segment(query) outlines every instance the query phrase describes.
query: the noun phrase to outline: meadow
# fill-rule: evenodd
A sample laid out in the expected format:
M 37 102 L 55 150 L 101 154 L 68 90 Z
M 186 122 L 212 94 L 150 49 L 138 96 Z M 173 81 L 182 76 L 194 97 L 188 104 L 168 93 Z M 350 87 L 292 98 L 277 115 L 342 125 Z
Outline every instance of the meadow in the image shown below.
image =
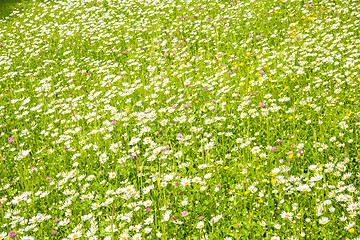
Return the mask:
M 0 24 L 0 239 L 30 240 L 35 239 L 122 239 L 216 240 L 255 239 L 285 240 L 318 239 L 360 239 L 359 210 L 360 114 L 359 49 L 360 21 L 359 0 L 242 0 L 33 0 L 5 12 Z

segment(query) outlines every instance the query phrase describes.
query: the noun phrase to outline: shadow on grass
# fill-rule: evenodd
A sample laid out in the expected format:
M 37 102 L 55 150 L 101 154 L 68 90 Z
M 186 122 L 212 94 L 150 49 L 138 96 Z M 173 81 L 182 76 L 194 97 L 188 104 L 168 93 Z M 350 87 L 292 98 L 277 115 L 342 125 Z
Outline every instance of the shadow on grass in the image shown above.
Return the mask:
M 21 0 L 0 0 L 0 19 L 4 19 L 4 18 L 9 16 L 11 14 L 13 10 L 16 6 L 17 5 L 23 1 Z

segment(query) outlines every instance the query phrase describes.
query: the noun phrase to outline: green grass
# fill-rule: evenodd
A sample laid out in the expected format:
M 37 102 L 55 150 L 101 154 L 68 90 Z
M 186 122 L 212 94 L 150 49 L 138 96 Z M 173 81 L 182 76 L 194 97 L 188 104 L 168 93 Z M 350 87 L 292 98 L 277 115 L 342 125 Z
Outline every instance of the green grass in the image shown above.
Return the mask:
M 19 5 L 18 4 L 22 2 L 21 0 L 1 0 L 0 3 L 0 18 L 2 19 L 9 16 L 12 12 L 15 7 Z
M 23 1 L 13 13 L 7 12 L 0 30 L 0 239 L 15 233 L 18 239 L 173 239 L 181 240 L 228 239 L 356 239 L 359 235 L 359 168 L 360 128 L 359 48 L 360 42 L 358 1 L 227 1 L 223 0 L 169 1 L 129 1 L 109 0 L 97 1 L 70 0 L 66 1 Z

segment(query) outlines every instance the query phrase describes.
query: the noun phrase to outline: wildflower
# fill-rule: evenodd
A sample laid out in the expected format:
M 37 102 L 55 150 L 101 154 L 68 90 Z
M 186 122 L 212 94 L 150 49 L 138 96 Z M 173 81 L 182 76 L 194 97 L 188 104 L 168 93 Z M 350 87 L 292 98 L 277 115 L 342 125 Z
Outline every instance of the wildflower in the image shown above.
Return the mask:
M 12 138 L 13 137 L 9 137 L 8 140 L 9 143 L 11 144 L 15 142 Z
M 184 206 L 188 205 L 188 198 L 185 198 L 181 203 L 182 206 Z
M 14 231 L 10 231 L 8 235 L 9 237 L 14 238 L 16 236 L 16 232 Z
M 205 175 L 204 176 L 205 179 L 210 179 L 210 178 L 212 174 L 211 173 L 209 173 Z
M 270 240 L 280 240 L 280 237 L 276 236 L 274 236 L 270 238 L 272 239 Z
M 107 153 L 103 153 L 100 157 L 100 161 L 103 165 L 107 160 L 108 158 L 106 154 Z
M 142 224 L 138 224 L 134 226 L 132 230 L 136 232 L 139 232 L 142 226 L 140 225 Z
M 69 235 L 68 236 L 69 239 L 76 239 L 81 237 L 82 235 L 81 231 L 77 231 L 79 232 L 72 233 Z
M 190 186 L 191 180 L 188 178 L 183 178 L 181 181 L 181 185 L 184 187 L 188 186 L 189 184 Z
M 187 215 L 188 217 L 188 212 L 187 211 L 183 211 L 182 214 L 182 216 L 186 217 Z
M 290 220 L 292 220 L 293 214 L 294 213 L 288 212 L 282 212 L 281 215 L 282 218 L 286 218 Z
M 182 152 L 180 151 L 174 155 L 176 158 L 181 158 L 182 156 Z
M 111 178 L 111 179 L 116 177 L 116 172 L 109 172 L 109 178 Z
M 198 229 L 202 229 L 204 227 L 204 223 L 205 222 L 201 221 L 198 223 L 197 224 L 196 228 Z
M 222 215 L 220 215 L 213 217 L 209 222 L 210 224 L 214 224 L 218 222 L 222 217 Z
M 114 225 L 110 225 L 105 228 L 105 232 L 116 232 L 119 230 L 115 228 L 117 227 Z
M 255 147 L 251 149 L 252 153 L 255 154 L 260 153 L 261 150 L 260 147 Z
M 323 224 L 327 224 L 329 221 L 327 217 L 321 217 L 323 218 L 319 219 L 319 223 L 325 225 Z
M 154 218 L 152 214 L 151 216 L 147 218 L 144 222 L 144 225 L 149 225 L 153 223 L 153 220 Z
M 146 200 L 148 201 L 144 201 L 142 204 L 143 206 L 148 207 L 152 205 L 152 201 L 150 200 Z
M 213 148 L 214 144 L 215 143 L 211 142 L 205 145 L 205 150 L 209 150 Z
M 341 89 L 337 89 L 333 92 L 336 94 L 340 93 L 341 91 Z
M 59 222 L 60 227 L 61 226 L 65 226 L 71 221 L 69 219 L 65 219 Z
M 141 240 L 142 238 L 142 237 L 141 233 L 136 233 L 138 234 L 133 235 L 132 240 Z

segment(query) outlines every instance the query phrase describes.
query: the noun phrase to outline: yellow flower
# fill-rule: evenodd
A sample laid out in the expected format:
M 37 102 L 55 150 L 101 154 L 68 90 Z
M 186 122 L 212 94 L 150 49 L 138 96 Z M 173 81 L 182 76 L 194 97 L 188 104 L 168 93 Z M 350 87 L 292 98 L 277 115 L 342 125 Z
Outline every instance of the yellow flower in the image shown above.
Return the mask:
M 226 171 L 229 167 L 230 166 L 225 166 L 224 168 Z
M 291 154 L 290 153 L 289 158 L 293 158 L 293 154 Z
M 354 233 L 355 229 L 354 228 L 350 228 L 348 231 L 351 233 Z
M 277 180 L 275 179 L 277 178 L 273 178 L 271 181 L 272 184 L 275 184 Z M 274 175 L 274 174 L 273 173 L 273 175 Z

